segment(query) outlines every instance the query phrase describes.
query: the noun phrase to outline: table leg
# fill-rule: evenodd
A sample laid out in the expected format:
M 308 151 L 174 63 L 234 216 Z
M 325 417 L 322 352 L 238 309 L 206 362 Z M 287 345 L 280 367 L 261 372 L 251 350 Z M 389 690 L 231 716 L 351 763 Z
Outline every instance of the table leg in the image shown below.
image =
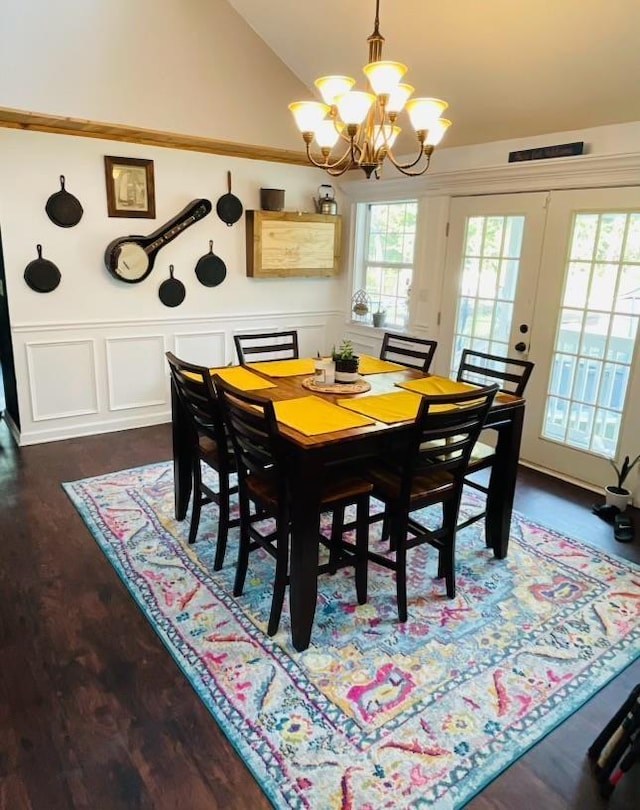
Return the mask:
M 322 483 L 322 465 L 312 458 L 312 453 L 297 453 L 292 467 L 291 482 L 292 509 L 291 514 L 292 522 L 290 556 L 290 607 L 292 642 L 296 650 L 303 651 L 309 646 L 317 599 L 317 577 L 319 554 L 319 495 Z
M 171 387 L 172 428 L 174 475 L 174 492 L 175 514 L 177 521 L 185 518 L 190 498 L 192 485 L 191 460 L 191 444 L 188 423 L 172 380 Z
M 496 448 L 496 456 L 491 472 L 487 498 L 485 530 L 487 534 L 488 544 L 493 550 L 496 558 L 501 559 L 506 558 L 508 551 L 510 529 L 519 459 L 524 415 L 524 405 L 513 409 L 510 420 L 497 428 L 498 436 Z

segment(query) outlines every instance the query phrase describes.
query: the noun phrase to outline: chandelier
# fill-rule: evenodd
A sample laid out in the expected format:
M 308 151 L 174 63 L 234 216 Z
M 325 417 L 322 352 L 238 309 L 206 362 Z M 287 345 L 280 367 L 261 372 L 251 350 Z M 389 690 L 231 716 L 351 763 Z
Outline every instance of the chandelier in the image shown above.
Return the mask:
M 415 177 L 427 171 L 432 153 L 452 122 L 440 116 L 448 106 L 447 102 L 433 98 L 410 98 L 414 91 L 413 86 L 401 82 L 408 68 L 402 63 L 382 60 L 382 49 L 384 38 L 379 31 L 379 0 L 376 0 L 374 31 L 368 38 L 369 48 L 369 62 L 363 69 L 368 81 L 367 91 L 352 90 L 356 80 L 346 76 L 335 75 L 318 78 L 315 83 L 325 103 L 310 101 L 293 102 L 289 105 L 306 146 L 307 157 L 313 165 L 326 170 L 331 176 L 338 176 L 353 168 L 361 168 L 369 179 L 373 173 L 378 179 L 383 163 L 387 158 L 402 174 Z M 394 156 L 392 148 L 401 128 L 396 124 L 399 113 L 404 109 L 408 115 L 418 142 L 418 155 L 409 163 L 400 163 Z M 319 148 L 322 158 L 312 155 L 311 147 L 314 140 Z

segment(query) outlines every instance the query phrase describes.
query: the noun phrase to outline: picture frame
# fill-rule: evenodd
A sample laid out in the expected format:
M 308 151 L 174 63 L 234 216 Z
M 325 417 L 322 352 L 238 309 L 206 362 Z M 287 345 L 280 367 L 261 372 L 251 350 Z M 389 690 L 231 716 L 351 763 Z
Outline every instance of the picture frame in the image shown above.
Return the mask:
M 154 168 L 152 160 L 111 156 L 104 156 L 108 217 L 115 217 L 155 218 L 155 201 Z

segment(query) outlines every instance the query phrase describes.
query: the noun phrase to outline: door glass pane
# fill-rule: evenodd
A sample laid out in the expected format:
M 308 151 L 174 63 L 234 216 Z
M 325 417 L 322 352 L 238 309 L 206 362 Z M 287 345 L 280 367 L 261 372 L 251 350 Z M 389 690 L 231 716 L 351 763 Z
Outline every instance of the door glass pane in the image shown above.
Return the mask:
M 507 354 L 524 231 L 524 215 L 513 216 L 475 216 L 467 218 L 464 251 L 462 262 L 462 279 L 457 309 L 451 372 L 455 377 L 463 347 L 503 355 Z
M 574 219 L 563 296 L 563 306 L 559 318 L 542 432 L 542 437 L 608 457 L 615 456 L 640 317 L 640 269 L 638 249 L 640 245 L 640 215 L 617 212 L 577 214 Z

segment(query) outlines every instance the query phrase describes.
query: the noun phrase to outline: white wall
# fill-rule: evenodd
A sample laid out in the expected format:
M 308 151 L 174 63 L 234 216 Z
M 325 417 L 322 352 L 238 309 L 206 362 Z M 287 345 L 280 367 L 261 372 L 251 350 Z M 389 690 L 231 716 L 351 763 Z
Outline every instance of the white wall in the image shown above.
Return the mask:
M 299 149 L 302 141 L 286 106 L 291 100 L 308 97 L 308 91 L 225 0 L 54 0 L 2 0 L 0 18 L 0 106 L 202 136 L 240 143 Z
M 183 358 L 213 366 L 235 361 L 233 332 L 298 327 L 303 353 L 326 351 L 341 335 L 344 279 L 253 279 L 246 276 L 244 218 L 230 228 L 217 217 L 214 204 L 226 190 L 226 170 L 232 170 L 233 189 L 246 209 L 259 208 L 259 187 L 285 188 L 285 209 L 313 211 L 313 197 L 325 176 L 315 169 L 53 134 L 0 130 L 0 223 L 3 239 L 6 281 L 15 358 L 23 444 L 168 421 L 169 401 L 164 351 L 171 350 Z M 160 250 L 150 277 L 137 284 L 126 284 L 112 277 L 104 267 L 105 245 L 118 236 L 150 233 L 198 196 L 212 200 L 214 211 Z M 104 163 L 105 154 L 153 159 L 156 191 L 156 219 L 107 218 Z M 44 213 L 48 196 L 59 189 L 59 174 L 65 174 L 67 190 L 78 197 L 85 211 L 78 226 L 60 229 Z M 63 277 L 58 288 L 47 295 L 32 291 L 23 279 L 25 266 L 35 257 L 37 243 L 43 244 L 43 255 L 57 265 Z M 198 258 L 208 251 L 210 238 L 227 267 L 226 280 L 216 288 L 200 285 L 194 271 Z M 162 305 L 157 290 L 168 274 L 169 263 L 186 288 L 185 302 L 173 310 Z
M 256 280 L 246 278 L 244 220 L 229 228 L 212 213 L 161 250 L 151 275 L 141 284 L 125 284 L 109 276 L 103 265 L 105 245 L 118 236 L 150 233 L 198 196 L 215 201 L 226 191 L 226 170 L 233 172 L 233 190 L 248 209 L 259 208 L 260 186 L 286 189 L 286 210 L 313 210 L 312 197 L 326 177 L 318 170 L 98 140 L 0 129 L 0 212 L 23 444 L 168 420 L 169 406 L 165 351 L 213 366 L 234 360 L 233 332 L 298 327 L 303 352 L 324 351 L 341 336 L 344 279 Z M 196 135 L 238 143 L 301 149 L 300 139 L 286 106 L 293 99 L 307 96 L 309 92 L 224 0 L 56 0 L 3 0 L 0 27 L 0 105 L 10 108 Z M 103 156 L 145 157 L 155 162 L 156 220 L 107 217 Z M 77 227 L 65 230 L 52 224 L 43 210 L 48 197 L 58 189 L 61 173 L 85 209 Z M 61 285 L 49 295 L 29 290 L 23 279 L 24 268 L 35 256 L 38 242 L 63 275 Z M 193 271 L 198 258 L 208 251 L 209 238 L 227 265 L 226 281 L 215 289 L 200 286 Z M 185 302 L 175 310 L 164 307 L 158 299 L 158 288 L 172 262 L 187 291 Z

